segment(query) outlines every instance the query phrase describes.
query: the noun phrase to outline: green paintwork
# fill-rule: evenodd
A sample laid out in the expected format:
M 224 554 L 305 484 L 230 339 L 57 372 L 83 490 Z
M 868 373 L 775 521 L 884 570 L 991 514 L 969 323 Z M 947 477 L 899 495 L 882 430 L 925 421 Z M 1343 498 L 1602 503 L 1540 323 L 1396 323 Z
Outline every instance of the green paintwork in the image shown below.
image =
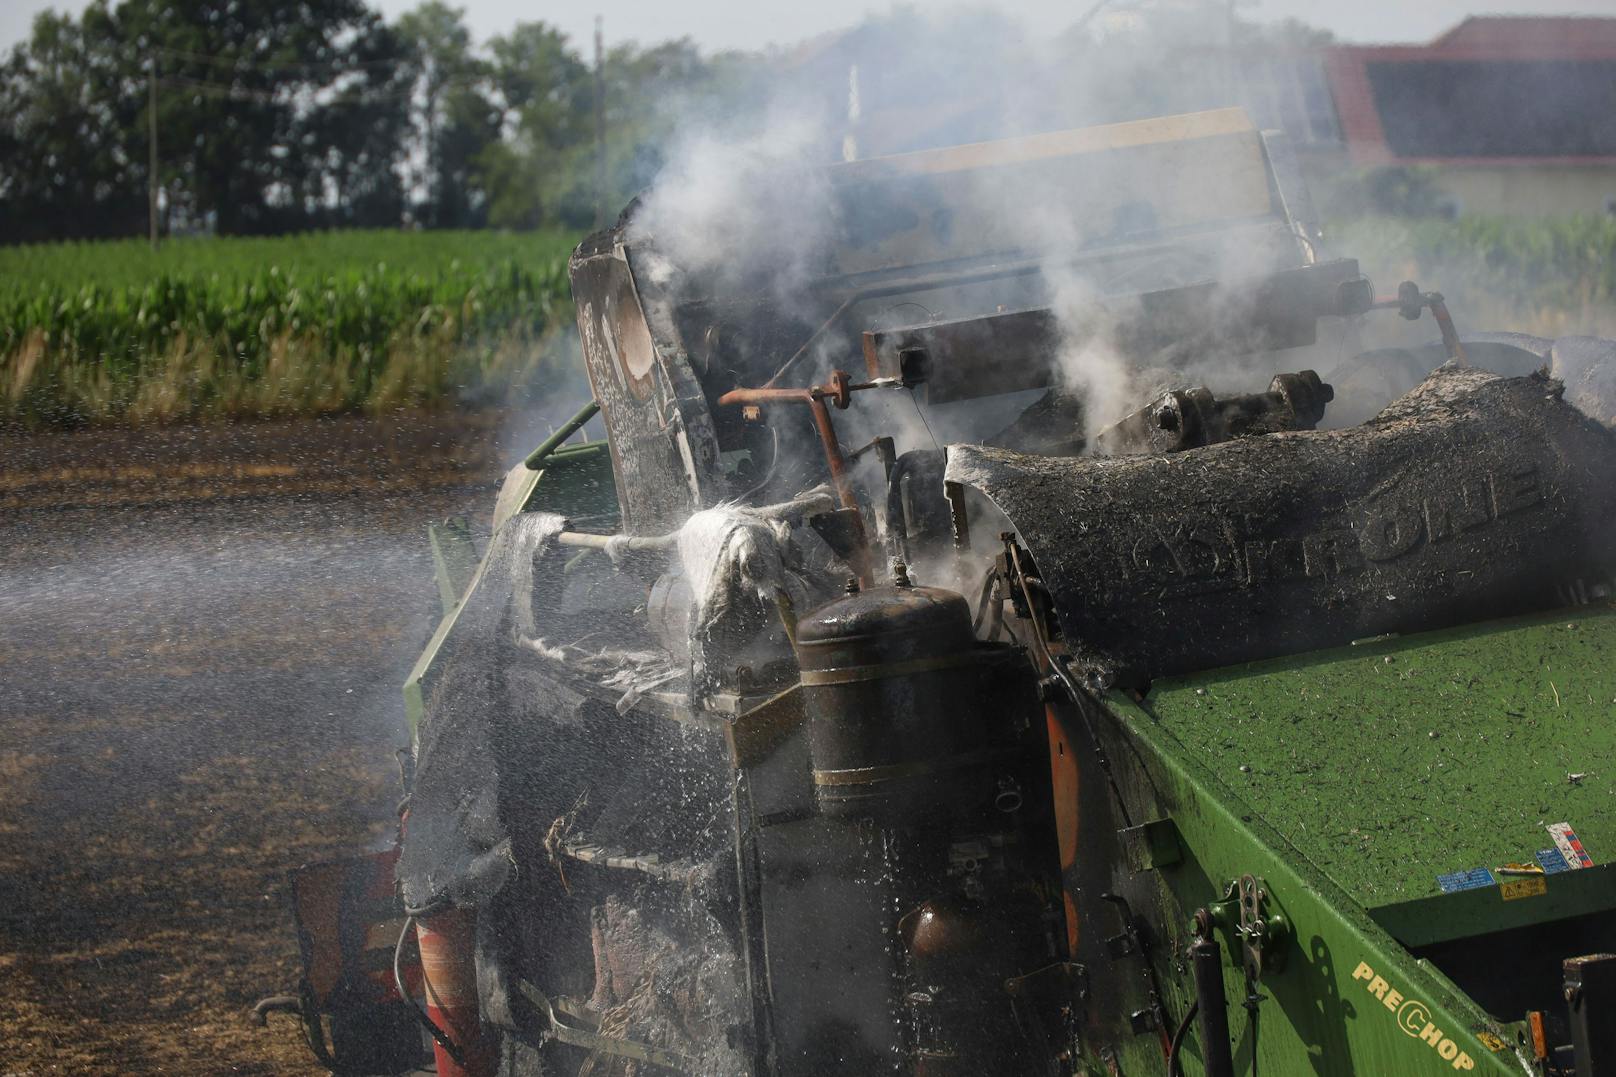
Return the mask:
M 443 614 L 447 616 L 454 608 L 469 586 L 478 564 L 478 559 L 469 524 L 465 518 L 457 516 L 448 519 L 439 524 L 428 524 L 428 533 L 433 555 L 434 569 Z
M 1144 708 L 1124 696 L 1106 700 L 1132 747 L 1126 757 L 1143 768 L 1132 795 L 1145 798 L 1174 821 L 1184 853 L 1182 861 L 1152 872 L 1182 921 L 1157 947 L 1158 971 L 1171 1015 L 1183 1015 L 1191 998 L 1187 969 L 1173 957 L 1186 949 L 1189 911 L 1220 899 L 1228 883 L 1246 873 L 1261 877 L 1273 897 L 1270 910 L 1283 916 L 1293 932 L 1283 969 L 1261 980 L 1257 1058 L 1262 1073 L 1327 1077 L 1414 1077 L 1452 1073 L 1521 1074 L 1523 1062 L 1513 1049 L 1491 1051 L 1478 1032 L 1500 1045 L 1517 1043 L 1516 1029 L 1491 1020 L 1430 964 L 1416 960 L 1325 874 L 1317 869 L 1274 827 Z M 1251 1030 L 1240 1004 L 1245 994 L 1233 932 L 1222 930 L 1236 1073 L 1251 1072 Z M 1135 1037 L 1116 1044 L 1122 1074 L 1161 1072 L 1160 1047 L 1151 1037 Z M 1415 1024 L 1442 1030 L 1435 1046 L 1399 1026 L 1399 1010 L 1413 1023 L 1410 999 L 1429 1015 Z M 1392 1010 L 1370 992 L 1374 979 L 1353 977 L 1362 964 L 1403 996 Z M 1187 1077 L 1202 1074 L 1199 1046 L 1191 1035 L 1184 1066 Z M 1453 1058 L 1440 1054 L 1445 1042 Z
M 539 470 L 551 454 L 599 412 L 600 405 L 592 399 L 554 432 L 524 460 L 524 466 L 531 470 Z
M 1583 609 L 1396 638 L 1159 681 L 1142 701 L 1116 693 L 1106 700 L 1126 748 L 1118 751 L 1136 818 L 1171 819 L 1183 859 L 1151 870 L 1165 904 L 1169 934 L 1155 952 L 1169 1014 L 1183 1014 L 1191 998 L 1181 961 L 1190 911 L 1218 901 L 1231 881 L 1246 873 L 1261 877 L 1293 934 L 1284 968 L 1261 981 L 1259 1060 L 1264 1073 L 1333 1075 L 1523 1073 L 1521 1027 L 1490 1018 L 1429 962 L 1418 960 L 1406 948 L 1616 908 L 1616 865 L 1540 877 L 1544 893 L 1507 901 L 1497 886 L 1442 895 L 1437 874 L 1531 859 L 1552 843 L 1544 825 L 1569 820 L 1594 858 L 1616 847 L 1616 808 L 1610 797 L 1616 702 L 1616 611 Z M 1249 1070 L 1250 1053 L 1235 935 L 1221 924 L 1237 1073 Z M 1161 1066 L 1156 1046 L 1142 1037 L 1118 1045 L 1123 1072 L 1155 1073 Z M 1399 1023 L 1416 999 L 1443 1034 L 1435 1048 Z M 1186 1074 L 1199 1074 L 1199 1045 L 1191 1047 Z
M 1533 861 L 1535 851 L 1553 847 L 1546 824 L 1570 821 L 1594 859 L 1616 856 L 1616 773 L 1608 766 L 1616 747 L 1616 612 L 1585 610 L 1370 642 L 1340 649 L 1198 674 L 1154 685 L 1147 704 L 1163 731 L 1208 767 L 1317 867 L 1385 922 L 1409 923 L 1396 906 L 1429 898 L 1469 913 L 1471 904 L 1440 893 L 1438 874 Z M 1501 901 L 1494 887 L 1486 903 L 1497 915 L 1486 925 L 1472 917 L 1462 934 L 1529 921 L 1550 902 Z M 1569 872 L 1546 879 L 1550 892 L 1589 883 Z M 1607 907 L 1616 907 L 1616 891 L 1605 886 Z M 1574 902 L 1585 907 L 1593 886 Z
M 520 463 L 507 474 L 496 501 L 492 526 L 496 535 L 515 516 L 523 512 L 545 511 L 566 517 L 572 527 L 599 533 L 613 533 L 618 525 L 618 506 L 610 456 L 605 441 L 562 447 L 549 454 L 540 470 L 530 470 Z M 494 545 L 493 542 L 411 669 L 403 687 L 406 717 L 413 738 L 424 716 L 426 689 L 437 655 L 456 624 L 465 603 L 478 586 Z

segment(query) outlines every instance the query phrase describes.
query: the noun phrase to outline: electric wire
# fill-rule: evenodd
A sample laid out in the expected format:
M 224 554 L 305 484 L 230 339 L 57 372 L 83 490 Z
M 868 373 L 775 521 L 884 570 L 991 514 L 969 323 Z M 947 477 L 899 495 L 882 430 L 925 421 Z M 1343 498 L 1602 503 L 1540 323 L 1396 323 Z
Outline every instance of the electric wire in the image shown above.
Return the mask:
M 342 72 L 358 67 L 404 67 L 409 61 L 398 59 L 374 60 L 309 61 L 263 61 L 197 53 L 165 46 L 156 46 L 149 51 L 157 54 L 196 63 L 236 70 L 278 71 L 299 70 L 328 70 Z
M 1049 651 L 1047 643 L 1048 633 L 1037 603 L 1033 599 L 1028 579 L 1016 546 L 1010 545 L 1009 550 L 1011 567 L 1016 575 L 1016 581 L 1026 595 L 1033 625 L 1032 635 L 1046 666 L 1067 690 L 1082 721 L 1092 749 L 1125 826 L 1132 827 L 1131 814 L 1110 766 L 1110 761 L 1098 736 L 1089 709 L 1090 696 L 1072 677 L 1069 670 Z
M 762 479 L 750 489 L 736 499 L 745 502 L 765 489 L 773 480 L 779 459 L 778 429 L 771 425 L 769 429 L 771 437 L 771 453 L 769 465 Z
M 232 84 L 200 79 L 182 75 L 162 75 L 157 78 L 158 85 L 225 99 L 264 104 L 276 104 L 286 101 L 283 91 L 249 88 Z M 322 86 L 312 87 L 294 83 L 293 92 L 332 92 L 335 96 L 335 103 L 348 104 L 364 104 L 412 100 L 420 96 L 413 86 L 391 90 L 374 88 L 364 90 L 357 94 L 338 86 Z M 486 84 L 480 80 L 462 80 L 439 85 L 441 89 L 481 88 Z
M 1183 1077 L 1181 1051 L 1188 1031 L 1199 1010 L 1199 999 L 1190 1005 L 1173 1036 L 1170 1044 L 1167 1061 L 1168 1077 Z
M 942 450 L 927 420 L 924 411 L 914 393 L 912 388 L 909 393 L 909 398 L 931 442 L 934 449 Z

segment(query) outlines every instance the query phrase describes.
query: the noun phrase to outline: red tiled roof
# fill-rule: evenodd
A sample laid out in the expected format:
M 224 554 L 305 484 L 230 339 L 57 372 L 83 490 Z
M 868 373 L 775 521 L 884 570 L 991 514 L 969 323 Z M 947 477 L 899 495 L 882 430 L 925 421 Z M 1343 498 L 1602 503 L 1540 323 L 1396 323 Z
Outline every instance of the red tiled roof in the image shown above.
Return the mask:
M 1580 52 L 1592 50 L 1616 50 L 1616 18 L 1592 17 L 1472 16 L 1433 40 L 1430 47 L 1439 50 L 1555 51 Z

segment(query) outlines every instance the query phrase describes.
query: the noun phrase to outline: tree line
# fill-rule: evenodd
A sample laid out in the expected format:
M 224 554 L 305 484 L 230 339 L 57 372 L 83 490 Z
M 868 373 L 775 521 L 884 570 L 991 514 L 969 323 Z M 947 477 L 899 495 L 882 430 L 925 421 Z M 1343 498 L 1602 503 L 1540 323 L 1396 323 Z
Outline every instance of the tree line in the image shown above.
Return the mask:
M 411 225 L 434 228 L 584 226 L 594 221 L 598 200 L 614 211 L 658 169 L 674 119 L 668 103 L 743 102 L 762 69 L 757 57 L 733 54 L 706 57 L 687 39 L 650 46 L 616 44 L 605 56 L 599 89 L 605 138 L 606 188 L 602 200 L 596 177 L 596 75 L 592 60 L 551 24 L 528 21 L 478 47 L 465 24 L 463 10 L 430 0 L 389 22 L 359 0 L 120 0 L 94 0 L 80 17 L 44 12 L 0 67 L 0 242 L 141 235 L 147 231 L 151 127 L 155 127 L 161 231 L 266 234 L 321 228 Z

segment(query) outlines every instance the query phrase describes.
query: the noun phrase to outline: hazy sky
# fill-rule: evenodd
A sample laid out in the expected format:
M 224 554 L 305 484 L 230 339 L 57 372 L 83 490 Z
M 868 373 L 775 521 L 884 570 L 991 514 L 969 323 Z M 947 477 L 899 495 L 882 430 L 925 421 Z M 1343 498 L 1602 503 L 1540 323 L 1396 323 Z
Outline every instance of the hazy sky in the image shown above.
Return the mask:
M 608 40 L 636 39 L 647 43 L 687 35 L 706 49 L 789 44 L 821 32 L 857 22 L 864 14 L 889 10 L 890 0 L 790 0 L 586 0 L 580 3 L 524 2 L 520 0 L 459 0 L 479 41 L 505 30 L 520 20 L 543 20 L 556 24 L 587 50 L 592 35 L 594 15 L 603 15 Z M 1616 15 L 1616 0 L 1339 0 L 1237 0 L 1240 13 L 1261 22 L 1293 16 L 1326 28 L 1350 41 L 1407 42 L 1428 40 L 1471 13 Z M 1061 30 L 1091 5 L 1091 0 L 994 0 L 993 6 L 1019 12 L 1035 30 Z M 84 4 L 44 0 L 0 0 L 0 46 L 7 47 L 26 36 L 34 14 L 44 9 L 79 10 Z M 927 10 L 959 7 L 957 0 L 916 0 L 906 6 Z M 414 6 L 416 0 L 379 0 L 379 7 L 390 16 Z

